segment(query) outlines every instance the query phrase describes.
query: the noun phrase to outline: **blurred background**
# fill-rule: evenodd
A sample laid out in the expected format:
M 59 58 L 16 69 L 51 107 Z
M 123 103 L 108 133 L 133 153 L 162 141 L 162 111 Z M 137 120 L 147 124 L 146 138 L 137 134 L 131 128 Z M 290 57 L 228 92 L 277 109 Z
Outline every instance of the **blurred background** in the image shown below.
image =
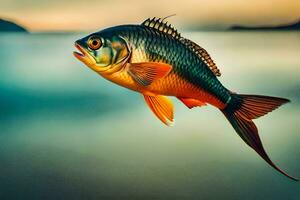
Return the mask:
M 210 106 L 189 110 L 174 97 L 176 123 L 174 127 L 166 127 L 154 116 L 146 105 L 141 95 L 112 84 L 93 72 L 73 57 L 74 41 L 90 33 L 111 26 L 122 24 L 138 24 L 148 17 L 163 17 L 173 14 L 177 15 L 168 19 L 184 36 L 196 42 L 207 50 L 221 70 L 221 82 L 231 90 L 242 93 L 271 95 L 289 98 L 292 102 L 255 121 L 266 149 L 273 161 L 290 174 L 300 178 L 300 133 L 299 129 L 300 99 L 300 2 L 296 0 L 285 1 L 281 0 L 250 1 L 234 0 L 221 1 L 217 0 L 149 1 L 92 0 L 88 1 L 47 0 L 0 0 L 0 75 L 0 199 L 284 199 L 293 200 L 300 199 L 300 184 L 285 177 L 274 170 L 241 140 L 221 112 Z

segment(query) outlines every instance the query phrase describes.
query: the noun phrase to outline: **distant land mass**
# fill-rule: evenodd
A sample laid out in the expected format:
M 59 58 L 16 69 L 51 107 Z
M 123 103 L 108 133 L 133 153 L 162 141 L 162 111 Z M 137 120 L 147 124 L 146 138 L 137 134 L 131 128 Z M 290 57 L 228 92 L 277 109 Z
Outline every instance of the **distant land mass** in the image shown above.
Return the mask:
M 2 19 L 0 19 L 0 32 L 28 32 L 25 28 L 13 22 Z
M 276 30 L 284 30 L 282 31 L 288 30 L 286 31 L 293 30 L 299 30 L 300 32 L 300 21 L 298 21 L 298 22 L 286 25 L 272 26 L 259 26 L 255 27 L 241 26 L 236 26 L 238 25 L 230 27 L 229 30 L 248 30 L 246 31 L 251 30 L 271 30 L 269 31 Z

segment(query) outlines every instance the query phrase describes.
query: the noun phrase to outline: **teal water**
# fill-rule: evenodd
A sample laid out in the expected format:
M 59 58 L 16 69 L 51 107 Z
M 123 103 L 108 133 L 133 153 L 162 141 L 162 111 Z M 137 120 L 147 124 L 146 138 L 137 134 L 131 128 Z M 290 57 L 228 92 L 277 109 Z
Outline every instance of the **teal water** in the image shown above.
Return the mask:
M 240 139 L 218 109 L 209 106 L 190 110 L 174 98 L 176 123 L 174 127 L 166 127 L 158 121 L 146 106 L 141 95 L 112 84 L 105 80 L 77 61 L 72 55 L 74 41 L 85 34 L 0 34 L 0 199 L 296 199 L 300 199 L 300 183 L 294 182 L 278 173 L 270 167 Z M 235 92 L 281 96 L 291 99 L 291 103 L 256 121 L 265 148 L 275 163 L 292 175 L 300 178 L 300 133 L 299 129 L 300 101 L 300 32 L 209 32 L 182 34 L 207 48 L 222 72 L 221 82 Z

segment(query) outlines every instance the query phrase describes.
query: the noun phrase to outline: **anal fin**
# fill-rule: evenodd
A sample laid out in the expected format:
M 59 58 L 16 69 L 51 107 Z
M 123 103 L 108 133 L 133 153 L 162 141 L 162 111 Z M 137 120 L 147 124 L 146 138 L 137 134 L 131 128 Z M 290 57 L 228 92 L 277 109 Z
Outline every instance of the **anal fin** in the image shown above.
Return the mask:
M 190 98 L 186 98 L 176 97 L 183 102 L 187 107 L 191 109 L 191 108 L 199 106 L 199 107 L 202 106 L 208 105 L 206 103 L 196 99 Z
M 173 105 L 172 103 L 167 97 L 160 95 L 151 96 L 143 94 L 144 98 L 147 104 L 155 115 L 165 124 L 168 126 L 172 125 L 173 119 L 174 119 L 173 114 Z

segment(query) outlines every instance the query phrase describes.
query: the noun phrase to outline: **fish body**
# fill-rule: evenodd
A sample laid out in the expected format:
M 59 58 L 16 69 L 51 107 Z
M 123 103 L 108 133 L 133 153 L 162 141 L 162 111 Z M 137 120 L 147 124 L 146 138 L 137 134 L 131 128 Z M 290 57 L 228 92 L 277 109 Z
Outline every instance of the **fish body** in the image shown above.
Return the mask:
M 230 93 L 219 81 L 212 71 L 207 66 L 205 62 L 195 54 L 192 49 L 187 46 L 181 41 L 175 37 L 169 36 L 164 33 L 146 26 L 136 25 L 123 25 L 104 30 L 100 33 L 107 37 L 115 34 L 120 36 L 126 40 L 130 46 L 131 52 L 130 63 L 155 62 L 166 63 L 172 66 L 172 70 L 165 76 L 155 81 L 151 84 L 146 86 L 139 84 L 128 74 L 126 70 L 120 71 L 117 76 L 114 73 L 113 77 L 109 74 L 103 77 L 122 86 L 141 93 L 149 93 L 186 98 L 198 99 L 211 104 L 219 108 L 224 108 L 227 101 L 231 98 Z
M 216 77 L 220 76 L 220 72 L 206 50 L 190 40 L 183 37 L 173 28 L 161 19 L 154 18 L 145 20 L 141 25 L 124 25 L 108 28 L 98 32 L 89 35 L 75 42 L 75 46 L 79 49 L 80 52 L 74 52 L 75 57 L 106 79 L 114 83 L 142 94 L 147 104 L 152 111 L 164 124 L 169 125 L 173 123 L 173 105 L 167 96 L 172 96 L 176 97 L 184 103 L 188 108 L 199 107 L 209 104 L 219 109 L 224 114 L 240 137 L 269 164 L 274 168 L 283 174 L 294 180 L 299 180 L 290 176 L 275 165 L 270 159 L 264 149 L 258 134 L 258 130 L 252 120 L 264 115 L 289 101 L 288 99 L 258 95 L 245 95 L 232 92 L 224 87 Z

